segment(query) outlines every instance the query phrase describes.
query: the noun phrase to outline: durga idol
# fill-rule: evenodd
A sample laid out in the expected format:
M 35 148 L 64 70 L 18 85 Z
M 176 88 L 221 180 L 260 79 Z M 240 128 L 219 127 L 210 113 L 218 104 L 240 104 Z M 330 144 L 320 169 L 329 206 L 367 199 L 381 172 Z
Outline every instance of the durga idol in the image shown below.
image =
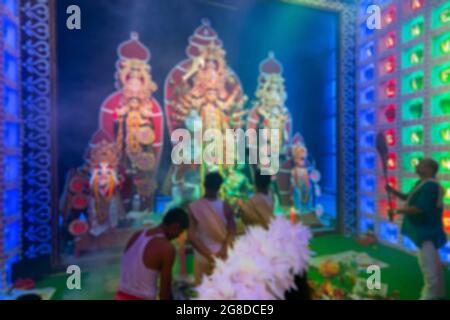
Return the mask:
M 178 64 L 169 75 L 166 81 L 165 91 L 167 120 L 169 129 L 171 133 L 176 129 L 183 128 L 193 131 L 200 130 L 204 133 L 209 129 L 219 130 L 225 136 L 226 129 L 235 129 L 243 127 L 243 119 L 246 113 L 242 108 L 246 100 L 243 94 L 239 79 L 227 65 L 225 59 L 225 53 L 214 29 L 212 29 L 208 20 L 203 20 L 201 25 L 189 40 L 190 44 L 187 50 L 188 59 Z M 226 146 L 206 149 L 206 145 L 200 145 L 201 153 L 201 164 L 196 166 L 188 165 L 177 166 L 174 170 L 172 185 L 176 188 L 182 188 L 186 179 L 191 179 L 193 172 L 198 176 L 198 181 L 202 181 L 208 172 L 218 171 L 225 176 L 233 169 L 223 164 L 221 160 L 225 158 L 227 150 Z M 196 128 L 190 128 L 191 119 L 198 119 Z M 173 190 L 171 194 L 183 194 L 178 190 Z M 214 149 L 213 153 L 205 155 L 206 151 Z

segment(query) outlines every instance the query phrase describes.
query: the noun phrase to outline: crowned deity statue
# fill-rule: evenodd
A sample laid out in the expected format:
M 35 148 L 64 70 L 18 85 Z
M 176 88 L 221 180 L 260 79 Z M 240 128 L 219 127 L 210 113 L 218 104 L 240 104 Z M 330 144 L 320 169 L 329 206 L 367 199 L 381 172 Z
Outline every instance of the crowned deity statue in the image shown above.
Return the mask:
M 121 163 L 126 167 L 126 175 L 132 182 L 133 189 L 129 195 L 138 194 L 140 201 L 140 209 L 152 209 L 154 192 L 157 187 L 156 182 L 156 174 L 160 159 L 162 146 L 164 125 L 162 112 L 160 106 L 153 96 L 157 86 L 151 76 L 151 70 L 149 65 L 150 51 L 140 42 L 137 33 L 132 33 L 130 40 L 120 45 L 118 50 L 119 58 L 116 75 L 118 91 L 109 97 L 104 103 L 101 109 L 100 122 L 101 128 L 115 138 L 121 158 Z
M 106 131 L 99 129 L 92 137 L 84 157 L 86 162 L 78 168 L 69 171 L 61 200 L 61 209 L 63 221 L 63 230 L 62 239 L 65 244 L 74 243 L 76 254 L 96 248 L 104 242 L 104 237 L 109 237 L 118 226 L 119 222 L 125 215 L 121 194 L 123 183 L 123 171 L 120 165 L 120 153 L 115 140 Z
M 246 115 L 243 106 L 246 100 L 243 94 L 239 79 L 231 69 L 226 65 L 225 52 L 215 30 L 211 27 L 208 20 L 203 20 L 201 25 L 190 38 L 187 50 L 188 58 L 177 65 L 167 77 L 165 88 L 166 111 L 169 130 L 172 134 L 174 130 L 181 128 L 187 129 L 191 132 L 200 131 L 200 137 L 209 129 L 217 130 L 224 137 L 227 129 L 233 129 L 242 128 L 244 123 L 243 119 Z M 188 171 L 191 175 L 193 169 L 198 176 L 197 180 L 202 181 L 204 176 L 210 171 L 218 171 L 224 175 L 228 172 L 227 166 L 223 164 L 227 150 L 225 142 L 212 157 L 212 161 L 205 161 L 205 144 L 200 141 L 200 161 L 194 166 L 180 166 L 174 170 L 177 185 L 182 186 L 185 182 Z M 220 155 L 223 159 L 213 158 Z M 196 127 L 191 126 L 195 123 Z
M 283 153 L 291 138 L 291 130 L 292 122 L 290 113 L 285 104 L 287 99 L 287 94 L 285 90 L 282 65 L 276 59 L 272 51 L 270 52 L 268 58 L 260 64 L 260 75 L 258 81 L 258 86 L 255 94 L 256 98 L 248 117 L 248 129 L 261 129 L 278 130 L 279 141 L 267 141 L 270 146 L 276 143 L 280 152 Z M 257 142 L 253 136 L 249 142 L 251 148 L 258 148 Z
M 293 209 L 297 215 L 301 216 L 308 215 L 312 217 L 315 224 L 320 224 L 319 218 L 323 210 L 322 206 L 318 200 L 321 195 L 321 189 L 319 183 L 321 179 L 320 173 L 309 159 L 308 150 L 301 135 L 297 133 L 294 136 L 287 152 L 288 159 L 283 164 L 280 170 L 280 174 L 277 178 L 277 182 L 281 197 L 280 196 L 281 205 Z
M 119 189 L 121 183 L 119 175 L 120 154 L 114 139 L 101 129 L 93 136 L 88 153 L 88 161 L 90 172 L 89 185 L 91 190 L 88 209 L 89 233 L 94 236 L 98 236 L 112 229 L 117 227 L 119 220 L 124 214 Z

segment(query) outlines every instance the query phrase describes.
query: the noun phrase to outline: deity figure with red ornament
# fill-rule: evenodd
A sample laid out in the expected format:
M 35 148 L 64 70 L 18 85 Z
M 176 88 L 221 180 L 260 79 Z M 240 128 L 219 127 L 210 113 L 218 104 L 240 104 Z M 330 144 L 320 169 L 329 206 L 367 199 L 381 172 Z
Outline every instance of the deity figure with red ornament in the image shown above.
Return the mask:
M 64 224 L 66 229 L 75 240 L 77 242 L 83 239 L 95 240 L 113 230 L 117 227 L 119 221 L 124 215 L 125 211 L 123 207 L 120 192 L 123 180 L 123 175 L 120 169 L 120 161 L 118 149 L 114 139 L 103 130 L 99 130 L 93 136 L 91 140 L 85 156 L 85 164 L 78 169 L 70 171 L 62 200 L 62 211 Z
M 133 188 L 127 192 L 131 195 L 138 195 L 140 201 L 139 210 L 152 210 L 154 193 L 156 186 L 156 174 L 160 159 L 163 135 L 163 117 L 160 105 L 152 96 L 157 89 L 157 85 L 153 82 L 148 62 L 150 58 L 150 51 L 140 42 L 137 33 L 132 33 L 131 39 L 119 46 L 119 60 L 117 64 L 117 81 L 118 91 L 109 97 L 101 107 L 100 124 L 102 129 L 115 138 L 122 163 L 126 169 L 126 177 L 132 181 Z

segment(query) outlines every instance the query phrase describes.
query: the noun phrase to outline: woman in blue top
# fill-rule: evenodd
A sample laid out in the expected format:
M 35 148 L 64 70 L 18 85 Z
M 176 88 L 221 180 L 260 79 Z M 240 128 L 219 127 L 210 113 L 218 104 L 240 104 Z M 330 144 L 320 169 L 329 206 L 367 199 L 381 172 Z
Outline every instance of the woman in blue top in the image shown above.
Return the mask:
M 444 190 L 436 179 L 439 168 L 438 163 L 432 159 L 427 158 L 420 161 L 416 168 L 416 172 L 420 179 L 408 194 L 404 194 L 387 185 L 386 190 L 402 200 L 406 201 L 406 206 L 388 211 L 391 218 L 396 214 L 404 215 L 402 230 L 402 234 L 406 236 L 414 242 L 418 250 L 418 259 L 423 275 L 425 284 L 422 293 L 421 299 L 440 299 L 445 298 L 445 285 L 443 269 L 440 259 L 438 249 L 445 245 L 447 240 L 442 221 Z

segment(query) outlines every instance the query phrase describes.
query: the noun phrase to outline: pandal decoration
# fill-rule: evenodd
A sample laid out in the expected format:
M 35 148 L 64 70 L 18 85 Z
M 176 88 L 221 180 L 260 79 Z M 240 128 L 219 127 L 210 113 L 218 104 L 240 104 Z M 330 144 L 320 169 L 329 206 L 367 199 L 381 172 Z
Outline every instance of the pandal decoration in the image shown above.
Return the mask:
M 199 300 L 273 300 L 284 299 L 286 292 L 297 289 L 295 283 L 296 276 L 302 275 L 306 272 L 310 256 L 309 241 L 312 235 L 309 229 L 301 223 L 293 224 L 284 217 L 280 216 L 273 219 L 267 231 L 261 227 L 250 227 L 245 235 L 237 239 L 234 246 L 230 251 L 227 260 L 216 260 L 216 265 L 213 275 L 204 278 L 202 284 L 196 289 Z

